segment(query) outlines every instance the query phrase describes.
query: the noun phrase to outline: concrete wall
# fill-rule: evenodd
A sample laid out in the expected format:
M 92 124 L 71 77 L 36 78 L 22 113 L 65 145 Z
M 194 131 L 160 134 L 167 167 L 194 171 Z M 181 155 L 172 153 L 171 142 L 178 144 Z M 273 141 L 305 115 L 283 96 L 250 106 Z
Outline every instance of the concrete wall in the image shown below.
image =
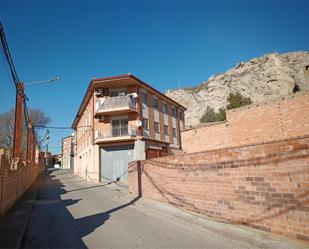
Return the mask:
M 165 202 L 196 212 L 237 223 L 243 224 L 257 229 L 291 236 L 309 241 L 309 135 L 292 139 L 288 139 L 240 147 L 228 148 L 197 153 L 189 153 L 177 156 L 172 156 L 141 161 L 141 189 L 143 197 L 149 198 Z M 131 162 L 129 166 L 129 188 L 131 192 L 138 194 L 138 162 Z
M 241 145 L 259 143 L 285 138 L 305 135 L 309 134 L 309 93 L 303 95 L 299 95 L 293 98 L 273 103 L 262 104 L 258 106 L 245 107 L 233 110 L 227 112 L 227 122 L 208 126 L 182 132 L 182 147 L 184 151 L 188 153 Z
M 39 164 L 32 165 L 28 164 L 26 165 L 22 163 L 18 163 L 18 166 L 17 170 L 10 170 L 10 157 L 8 153 L 7 154 L 2 148 L 0 151 L 0 216 L 4 215 L 15 203 L 28 189 L 32 185 L 44 168 L 41 160 Z

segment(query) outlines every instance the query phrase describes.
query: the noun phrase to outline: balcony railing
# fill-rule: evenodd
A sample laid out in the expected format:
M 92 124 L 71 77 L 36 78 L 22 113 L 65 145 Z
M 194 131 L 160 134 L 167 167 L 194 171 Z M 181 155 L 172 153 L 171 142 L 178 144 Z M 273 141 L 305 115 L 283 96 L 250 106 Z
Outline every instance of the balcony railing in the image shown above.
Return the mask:
M 99 130 L 95 131 L 95 138 L 96 142 L 101 141 L 119 140 L 131 138 L 136 137 L 136 128 L 129 126 L 123 126 L 121 127 L 111 127 L 111 129 L 107 132 L 103 132 Z
M 133 96 L 129 94 L 129 95 L 120 96 L 112 97 L 106 97 L 98 99 L 96 103 L 96 108 L 95 106 L 96 113 L 103 113 L 101 114 L 112 112 L 123 111 L 127 111 L 131 110 L 132 111 L 136 111 L 136 100 Z

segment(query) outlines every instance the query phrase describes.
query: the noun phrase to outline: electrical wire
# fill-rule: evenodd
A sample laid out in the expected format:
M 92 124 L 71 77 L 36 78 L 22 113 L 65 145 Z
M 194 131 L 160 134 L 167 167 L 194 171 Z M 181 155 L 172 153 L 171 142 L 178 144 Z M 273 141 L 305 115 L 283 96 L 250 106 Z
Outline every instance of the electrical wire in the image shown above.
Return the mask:
M 43 128 L 56 129 L 68 129 L 72 130 L 72 127 L 64 127 L 50 126 L 49 126 L 38 125 L 34 127 L 38 128 L 42 128 L 45 129 Z M 91 128 L 93 126 L 82 126 L 78 127 L 75 128 L 78 128 L 87 127 Z
M 17 88 L 17 84 L 19 81 L 19 79 L 14 65 L 10 51 L 8 45 L 5 35 L 3 26 L 1 22 L 0 23 L 0 38 L 2 46 L 2 49 L 5 56 L 7 60 L 11 74 L 12 77 L 16 88 Z
M 16 89 L 16 86 L 13 81 L 10 75 L 10 71 L 9 73 L 8 68 L 5 61 L 4 54 L 5 53 L 1 53 L 1 57 L 4 65 L 5 70 L 9 79 L 9 80 L 11 83 L 14 89 Z

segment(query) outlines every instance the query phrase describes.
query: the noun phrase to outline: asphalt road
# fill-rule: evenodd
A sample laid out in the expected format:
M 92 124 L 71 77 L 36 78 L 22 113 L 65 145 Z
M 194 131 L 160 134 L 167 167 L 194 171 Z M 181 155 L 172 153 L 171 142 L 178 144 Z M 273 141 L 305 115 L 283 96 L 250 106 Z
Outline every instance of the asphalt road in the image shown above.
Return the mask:
M 186 221 L 161 215 L 160 210 L 154 211 L 155 207 L 139 204 L 141 201 L 129 197 L 126 191 L 117 186 L 89 183 L 76 176 L 69 170 L 56 170 L 47 175 L 43 176 L 39 192 L 22 244 L 22 248 L 221 248 L 235 248 L 239 249 L 246 248 L 273 248 L 278 248 L 278 241 L 273 242 L 268 239 L 264 239 L 252 232 L 246 235 L 246 240 L 243 236 L 238 237 L 239 231 L 232 236 L 226 236 L 223 231 L 229 228 L 216 227 L 221 229 L 222 233 L 214 230 L 200 229 L 190 223 L 191 218 Z M 169 212 L 174 212 L 172 207 Z M 288 244 L 286 248 L 292 248 Z

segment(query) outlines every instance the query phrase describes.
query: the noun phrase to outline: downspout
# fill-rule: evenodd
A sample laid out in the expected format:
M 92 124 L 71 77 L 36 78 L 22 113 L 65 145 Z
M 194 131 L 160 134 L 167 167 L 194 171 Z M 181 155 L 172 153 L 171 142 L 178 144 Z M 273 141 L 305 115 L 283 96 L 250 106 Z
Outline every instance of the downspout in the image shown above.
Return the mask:
M 95 133 L 95 117 L 94 119 L 95 113 L 94 114 L 95 109 L 94 107 L 95 105 L 94 94 L 92 89 L 91 88 L 92 102 L 92 135 L 91 133 L 92 138 L 93 154 L 92 152 L 93 158 L 93 165 L 96 166 L 95 164 L 96 150 L 94 135 Z M 98 182 L 100 182 L 100 173 L 101 175 L 100 168 L 100 164 L 99 162 L 98 169 Z M 99 160 L 100 160 L 100 156 L 98 155 L 99 156 Z M 100 154 L 100 149 L 99 152 Z

